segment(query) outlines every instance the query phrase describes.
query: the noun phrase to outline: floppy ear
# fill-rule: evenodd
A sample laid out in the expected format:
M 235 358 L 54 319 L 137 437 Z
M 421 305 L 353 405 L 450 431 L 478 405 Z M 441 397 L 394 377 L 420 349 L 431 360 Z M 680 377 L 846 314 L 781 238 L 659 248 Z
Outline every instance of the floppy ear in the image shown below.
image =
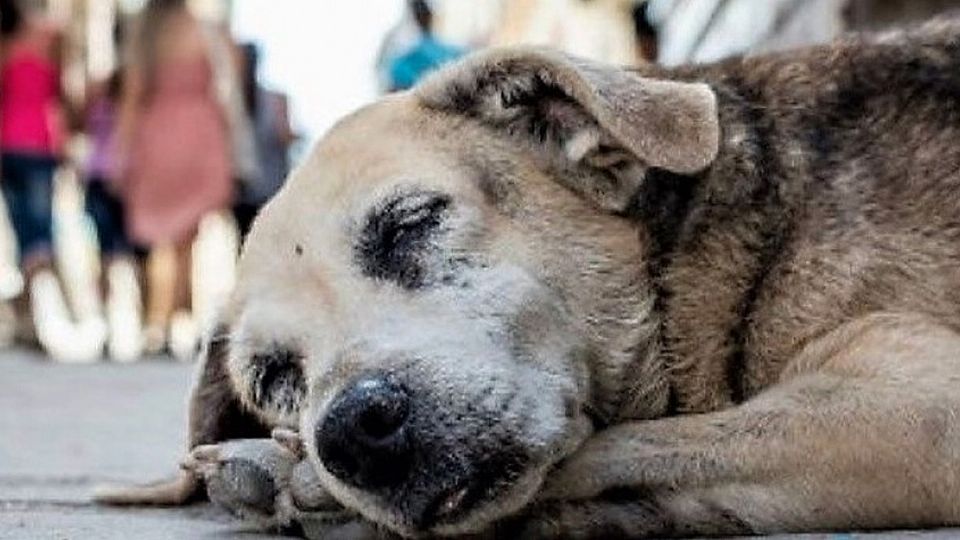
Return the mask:
M 200 354 L 198 371 L 189 402 L 187 434 L 188 452 L 197 446 L 217 443 L 232 439 L 259 438 L 268 437 L 271 431 L 256 415 L 244 409 L 231 385 L 226 368 L 228 350 L 227 329 L 219 326 L 205 341 Z M 155 505 L 172 506 L 185 504 L 202 496 L 202 480 L 193 471 L 181 470 L 172 478 L 141 485 L 113 486 L 100 486 L 94 491 L 93 499 L 101 504 L 118 505 Z
M 573 188 L 611 210 L 622 210 L 642 180 L 645 170 L 654 167 L 681 174 L 692 174 L 703 170 L 711 164 L 718 153 L 720 134 L 715 93 L 705 84 L 648 78 L 623 69 L 575 58 L 548 49 L 512 48 L 479 53 L 430 77 L 414 91 L 429 108 L 466 115 L 499 128 L 549 154 L 551 165 L 570 168 L 585 167 L 601 175 L 581 174 L 564 178 Z
M 205 342 L 201 355 L 201 361 L 196 382 L 190 397 L 188 416 L 188 443 L 190 448 L 205 444 L 211 444 L 232 439 L 269 437 L 270 429 L 257 415 L 243 406 L 230 381 L 227 369 L 228 352 L 228 330 L 224 327 L 218 327 Z

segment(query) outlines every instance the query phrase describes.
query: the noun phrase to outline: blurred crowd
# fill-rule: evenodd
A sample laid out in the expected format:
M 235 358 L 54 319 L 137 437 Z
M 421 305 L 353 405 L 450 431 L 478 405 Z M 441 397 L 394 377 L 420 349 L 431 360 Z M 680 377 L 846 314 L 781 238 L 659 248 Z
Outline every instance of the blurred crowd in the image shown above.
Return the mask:
M 2 194 L 15 238 L 22 285 L 12 295 L 15 340 L 40 347 L 57 360 L 92 361 L 104 353 L 117 360 L 133 360 L 147 353 L 170 352 L 185 359 L 193 353 L 203 321 L 198 316 L 193 257 L 203 222 L 211 216 L 226 217 L 244 235 L 259 208 L 278 190 L 288 172 L 287 148 L 295 137 L 288 119 L 286 98 L 257 84 L 258 50 L 254 44 L 236 44 L 223 27 L 205 22 L 192 13 L 185 0 L 150 0 L 132 20 L 117 19 L 113 36 L 119 62 L 103 79 L 87 81 L 81 100 L 65 92 L 63 31 L 21 0 L 0 0 L 0 165 Z M 93 279 L 81 285 L 96 292 L 89 305 L 64 292 L 84 257 L 78 253 L 57 265 L 56 247 L 72 224 L 54 223 L 54 204 L 61 174 L 72 174 L 81 186 L 85 220 L 74 225 L 92 224 L 97 257 Z M 231 246 L 220 258 L 228 260 L 235 256 L 237 242 L 221 236 L 218 243 Z M 83 140 L 83 151 L 70 151 L 69 142 Z
M 111 24 L 80 40 L 105 42 L 113 59 L 104 70 L 71 70 L 68 26 L 49 17 L 51 0 L 0 0 L 0 192 L 5 210 L 0 219 L 0 340 L 38 347 L 59 361 L 134 360 L 150 353 L 168 352 L 183 359 L 191 357 L 200 336 L 229 292 L 240 242 L 258 211 L 282 185 L 290 169 L 291 146 L 297 141 L 287 95 L 261 84 L 261 48 L 253 43 L 239 43 L 230 33 L 229 17 L 211 18 L 198 15 L 197 4 L 222 5 L 225 12 L 259 0 L 137 0 L 135 10 L 117 11 L 124 0 L 58 0 L 97 20 L 96 6 L 112 5 Z M 826 41 L 849 29 L 871 29 L 917 20 L 960 4 L 957 0 L 394 0 L 400 8 L 398 21 L 385 31 L 369 74 L 381 93 L 408 89 L 429 72 L 479 47 L 521 44 L 547 45 L 597 60 L 632 66 L 710 61 L 736 54 L 752 54 Z M 319 66 L 324 86 L 341 84 L 337 65 Z M 270 0 L 271 6 L 315 0 Z

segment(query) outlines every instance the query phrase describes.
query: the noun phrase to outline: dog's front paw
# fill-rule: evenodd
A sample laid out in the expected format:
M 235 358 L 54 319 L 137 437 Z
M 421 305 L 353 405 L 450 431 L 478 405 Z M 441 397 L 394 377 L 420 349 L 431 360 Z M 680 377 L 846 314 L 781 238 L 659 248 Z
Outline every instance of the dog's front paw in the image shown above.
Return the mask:
M 210 500 L 231 513 L 264 528 L 285 528 L 299 524 L 306 519 L 312 524 L 327 521 L 334 523 L 343 522 L 349 514 L 322 488 L 312 466 L 305 460 L 299 439 L 295 433 L 278 429 L 272 439 L 244 439 L 227 441 L 216 445 L 205 445 L 194 448 L 183 462 L 183 467 L 204 478 Z
M 265 526 L 285 524 L 277 522 L 277 504 L 283 486 L 289 484 L 292 471 L 298 460 L 294 454 L 271 439 L 242 439 L 229 441 L 215 445 L 204 445 L 194 448 L 182 463 L 183 467 L 204 479 L 208 496 L 213 503 L 244 519 L 254 520 Z

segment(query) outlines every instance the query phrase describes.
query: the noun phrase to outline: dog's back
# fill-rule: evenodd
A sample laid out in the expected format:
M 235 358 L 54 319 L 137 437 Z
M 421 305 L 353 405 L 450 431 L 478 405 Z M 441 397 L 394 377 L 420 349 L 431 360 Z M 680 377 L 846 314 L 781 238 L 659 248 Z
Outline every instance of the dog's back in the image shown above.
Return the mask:
M 806 343 L 843 322 L 877 310 L 927 313 L 960 327 L 960 61 L 960 17 L 936 20 L 906 32 L 850 37 L 827 46 L 682 70 L 673 76 L 708 80 L 719 96 L 725 145 L 715 166 L 693 187 L 674 178 L 653 178 L 653 182 L 678 184 L 687 195 L 663 198 L 675 206 L 670 215 L 679 222 L 675 236 L 663 240 L 662 286 L 668 293 L 665 308 L 667 346 L 681 362 L 674 373 L 682 410 L 710 410 L 743 400 L 779 379 L 787 361 Z

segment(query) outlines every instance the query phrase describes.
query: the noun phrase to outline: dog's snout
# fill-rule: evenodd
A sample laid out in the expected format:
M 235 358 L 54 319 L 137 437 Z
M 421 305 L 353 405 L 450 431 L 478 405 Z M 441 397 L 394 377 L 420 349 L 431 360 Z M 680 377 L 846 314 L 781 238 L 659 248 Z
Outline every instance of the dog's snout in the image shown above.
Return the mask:
M 333 402 L 316 433 L 318 454 L 324 466 L 333 474 L 345 482 L 361 488 L 373 488 L 394 485 L 402 481 L 408 472 L 410 457 L 410 444 L 407 426 L 411 410 L 410 395 L 405 387 L 382 375 L 375 375 L 361 378 L 343 391 Z

